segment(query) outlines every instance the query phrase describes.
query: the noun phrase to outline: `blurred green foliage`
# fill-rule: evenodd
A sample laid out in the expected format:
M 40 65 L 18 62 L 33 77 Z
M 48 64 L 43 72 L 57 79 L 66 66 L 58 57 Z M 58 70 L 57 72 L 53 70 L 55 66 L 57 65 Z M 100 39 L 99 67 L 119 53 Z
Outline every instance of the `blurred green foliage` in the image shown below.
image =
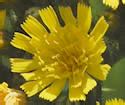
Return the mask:
M 124 58 L 120 60 L 113 65 L 111 70 L 106 81 L 104 81 L 103 86 L 103 97 L 104 99 L 115 98 L 121 98 L 125 99 L 125 58 Z
M 93 19 L 97 21 L 100 16 L 104 15 L 105 11 L 106 11 L 106 7 L 104 6 L 102 2 L 99 1 L 101 0 L 89 0 L 89 2 L 91 6 L 93 15 Z

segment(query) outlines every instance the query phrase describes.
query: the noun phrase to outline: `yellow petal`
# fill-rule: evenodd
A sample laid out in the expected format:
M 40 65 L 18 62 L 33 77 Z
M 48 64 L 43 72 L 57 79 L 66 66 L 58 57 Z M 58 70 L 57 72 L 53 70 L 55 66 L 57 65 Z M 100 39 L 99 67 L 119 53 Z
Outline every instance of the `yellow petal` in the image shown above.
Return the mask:
M 68 23 L 72 24 L 75 24 L 76 22 L 76 20 L 74 16 L 73 15 L 72 11 L 70 7 L 59 7 L 59 9 L 61 16 L 65 23 L 66 24 L 70 24 Z
M 4 82 L 1 84 L 0 85 L 0 92 L 2 92 L 7 91 L 8 87 L 8 84 Z
M 79 2 L 77 9 L 77 13 L 78 15 L 77 16 L 79 28 L 81 28 L 83 31 L 88 33 L 89 29 L 90 29 L 92 16 L 91 12 L 91 8 L 84 5 L 85 4 L 80 4 Z
M 90 56 L 95 56 L 96 58 L 96 54 L 98 56 L 102 55 L 102 52 L 103 54 L 106 49 L 107 48 L 105 42 L 102 40 L 101 40 L 97 43 L 93 43 L 93 45 L 89 51 L 88 54 L 90 54 Z M 94 60 L 94 59 L 93 58 L 93 60 Z M 97 60 L 98 60 L 98 59 L 97 58 Z
M 33 50 L 33 48 L 36 53 L 39 53 L 40 55 L 44 55 L 45 56 L 45 54 L 43 54 L 43 52 L 47 53 L 48 50 L 50 46 L 47 45 L 47 43 L 46 43 L 46 38 L 42 38 L 41 40 L 40 38 L 35 38 L 35 37 L 30 40 L 30 44 L 31 44 Z M 43 50 L 44 49 L 44 51 Z M 46 50 L 47 50 L 47 51 Z M 41 53 L 42 53 L 42 54 Z
M 103 3 L 108 6 L 109 6 L 114 9 L 118 9 L 117 8 L 119 4 L 119 0 L 103 0 Z
M 105 49 L 106 51 L 106 46 L 105 42 L 101 40 L 101 41 L 98 42 L 93 50 L 101 55 L 103 52 L 104 54 Z
M 5 22 L 6 16 L 6 10 L 0 10 L 0 30 L 4 29 Z
M 81 86 L 82 84 L 82 76 L 83 76 L 82 72 L 77 72 L 79 73 L 73 73 L 72 77 L 70 78 L 70 82 L 72 85 L 72 87 L 76 88 Z
M 28 42 L 30 42 L 30 38 L 27 36 L 23 34 L 16 32 L 15 33 L 13 40 L 11 42 L 12 45 L 17 48 L 21 49 L 30 53 L 33 53 L 34 52 L 34 48 L 33 50 L 32 47 L 30 43 Z
M 33 71 L 28 73 L 23 73 L 21 74 L 24 78 L 26 81 L 32 80 L 36 80 L 41 79 L 47 77 L 48 72 L 46 71 L 38 70 Z
M 103 61 L 102 52 L 103 54 L 106 49 L 106 46 L 104 42 L 105 41 L 100 41 L 100 43 L 99 41 L 97 45 L 95 45 L 94 50 L 93 48 L 91 52 L 89 52 L 88 60 L 89 58 L 88 62 L 90 63 L 93 63 L 94 61 L 94 64 L 99 64 Z
M 21 23 L 21 27 L 25 30 L 23 31 L 27 32 L 27 34 L 34 38 L 34 37 L 39 39 L 39 37 L 42 41 L 46 35 L 47 32 L 43 25 L 39 23 L 41 22 L 37 21 L 38 20 L 31 16 L 28 16 L 27 20 L 22 24 Z
M 46 99 L 47 100 L 52 101 L 56 99 L 57 97 L 57 95 L 58 97 L 65 85 L 66 80 L 64 79 L 61 80 L 57 80 L 52 83 L 52 85 L 47 88 L 48 89 L 42 90 L 44 91 L 40 93 L 39 97 L 42 98 Z
M 96 101 L 96 105 L 100 105 L 100 102 Z
M 100 65 L 96 65 L 92 64 L 94 65 L 88 65 L 88 67 L 87 72 L 94 77 L 100 80 L 105 80 L 108 73 L 110 69 L 110 66 L 108 64 Z
M 89 38 L 93 38 L 95 41 L 95 43 L 99 42 L 103 37 L 107 30 L 109 26 L 105 20 L 103 16 L 98 20 L 98 21 L 95 26 L 93 30 L 90 34 L 91 37 Z
M 83 92 L 82 87 L 82 86 L 77 87 L 79 86 L 75 87 L 74 86 L 74 85 L 72 81 L 70 79 L 69 82 L 69 97 L 70 101 L 77 101 L 84 100 L 85 102 L 86 98 L 86 97 Z
M 125 0 L 122 0 L 122 3 L 125 4 Z
M 64 69 L 61 68 L 59 64 L 57 67 L 57 65 L 53 67 L 53 70 L 47 70 L 48 72 L 47 77 L 52 77 L 56 79 L 67 78 L 70 76 L 70 72 L 66 70 L 65 72 Z M 63 74 L 65 75 L 62 75 Z
M 125 100 L 121 99 L 113 98 L 115 99 L 106 100 L 105 105 L 125 105 Z
M 38 66 L 37 62 L 33 61 L 35 60 L 25 59 L 16 58 L 12 58 L 10 59 L 12 72 L 16 72 L 20 73 L 27 72 L 35 70 Z
M 32 81 L 24 83 L 26 84 L 21 85 L 21 88 L 25 91 L 28 96 L 29 97 L 30 97 L 34 95 L 43 89 L 50 84 L 53 80 L 50 78 L 43 78 L 42 80 Z
M 56 28 L 60 26 L 59 23 L 58 19 L 54 10 L 50 5 L 48 8 L 43 9 L 39 11 L 40 16 L 45 24 L 50 30 L 52 32 L 57 32 Z
M 85 73 L 83 77 L 83 84 L 82 89 L 83 87 L 83 92 L 84 94 L 88 94 L 88 92 L 92 90 L 97 84 L 96 81 L 87 74 Z
M 34 50 L 38 51 L 43 48 L 45 47 L 43 43 L 46 41 L 43 41 L 44 37 L 42 40 L 39 38 L 32 38 L 30 41 L 30 43 L 32 47 L 32 49 L 36 49 Z
M 4 47 L 5 43 L 4 36 L 4 32 L 0 31 L 0 49 Z

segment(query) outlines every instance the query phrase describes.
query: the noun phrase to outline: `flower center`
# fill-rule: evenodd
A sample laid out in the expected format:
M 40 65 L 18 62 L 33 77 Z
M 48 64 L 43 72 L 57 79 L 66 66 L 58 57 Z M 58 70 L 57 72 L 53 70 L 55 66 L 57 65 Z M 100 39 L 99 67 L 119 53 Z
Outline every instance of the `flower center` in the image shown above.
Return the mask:
M 73 44 L 69 46 L 62 49 L 60 54 L 57 54 L 54 59 L 57 61 L 60 66 L 64 66 L 62 67 L 66 69 L 64 70 L 69 70 L 67 71 L 72 73 L 73 72 L 77 72 L 75 71 L 80 70 L 84 72 L 85 71 L 87 67 L 88 57 L 87 58 L 85 50 L 79 49 L 81 48 L 78 48 L 77 44 Z

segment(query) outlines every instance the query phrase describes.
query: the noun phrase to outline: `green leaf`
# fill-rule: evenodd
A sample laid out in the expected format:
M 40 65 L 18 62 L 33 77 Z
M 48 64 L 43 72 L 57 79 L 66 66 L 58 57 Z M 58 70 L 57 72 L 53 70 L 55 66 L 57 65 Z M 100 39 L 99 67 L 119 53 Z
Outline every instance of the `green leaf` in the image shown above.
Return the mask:
M 123 98 L 124 100 L 125 96 L 125 58 L 122 59 L 115 64 L 113 66 L 110 73 L 109 73 L 108 77 L 106 81 L 104 81 L 103 88 L 103 95 L 104 99 L 113 98 Z
M 104 5 L 102 4 L 102 0 L 89 0 L 89 2 L 91 6 L 93 15 L 92 15 L 95 21 L 97 21 L 100 16 L 104 15 L 104 13 L 106 9 Z

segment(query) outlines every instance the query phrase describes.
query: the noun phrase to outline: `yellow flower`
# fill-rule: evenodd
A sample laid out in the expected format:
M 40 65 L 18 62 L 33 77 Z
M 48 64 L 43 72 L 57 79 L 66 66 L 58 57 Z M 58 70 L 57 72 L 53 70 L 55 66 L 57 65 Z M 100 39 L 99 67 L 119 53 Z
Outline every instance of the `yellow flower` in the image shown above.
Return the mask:
M 6 10 L 0 10 L 0 48 L 2 48 L 4 44 L 3 36 L 3 32 L 2 31 L 4 28 L 6 15 Z
M 109 6 L 114 9 L 117 9 L 119 5 L 119 2 L 121 1 L 117 0 L 103 0 L 103 3 L 108 6 Z M 125 4 L 125 0 L 122 0 L 122 3 Z
M 8 85 L 6 83 L 2 83 L 1 85 L 0 83 L 0 105 L 5 105 L 5 103 L 4 99 L 8 93 L 9 89 L 8 90 Z
M 3 32 L 0 32 L 0 48 L 2 48 L 3 47 L 5 43 L 3 37 L 4 33 L 3 35 Z
M 0 0 L 0 4 L 2 2 L 11 2 L 16 0 Z
M 13 89 L 8 88 L 8 84 L 4 82 L 5 83 L 0 84 L 0 105 L 26 105 L 26 98 L 24 94 L 20 91 Z
M 103 16 L 99 19 L 92 32 L 88 32 L 91 25 L 91 18 L 92 20 L 91 12 L 91 8 L 79 3 L 77 7 L 77 18 L 73 16 L 72 12 L 70 7 L 59 7 L 60 14 L 65 24 L 64 26 L 60 25 L 56 14 L 53 8 L 50 6 L 46 8 L 39 11 L 39 13 L 45 25 L 40 24 L 34 17 L 30 16 L 25 21 L 21 26 L 24 30 L 29 36 L 23 34 L 15 31 L 15 36 L 11 42 L 12 45 L 17 48 L 26 51 L 32 55 L 32 59 L 12 58 L 10 59 L 12 72 L 20 73 L 24 77 L 27 82 L 20 87 L 26 92 L 29 97 L 34 95 L 39 92 L 42 91 L 38 97 L 51 101 L 55 100 L 59 95 L 67 83 L 69 84 L 69 97 L 70 101 L 77 101 L 86 99 L 86 94 L 96 86 L 96 82 L 93 77 L 100 80 L 105 80 L 110 67 L 108 64 L 100 64 L 104 61 L 101 55 L 106 50 L 106 46 L 103 40 L 103 37 L 108 28 L 108 25 Z
M 105 105 L 125 105 L 125 101 L 121 99 L 115 99 L 117 98 L 106 101 Z
M 96 101 L 96 105 L 100 105 L 100 102 L 98 101 Z
M 5 2 L 7 0 L 0 0 L 0 2 Z
M 23 92 L 19 91 L 20 90 L 11 89 L 9 93 L 8 93 L 4 99 L 4 100 L 6 104 L 7 105 L 26 105 L 26 97 Z
M 6 10 L 0 10 L 0 30 L 3 30 L 4 28 L 6 15 Z

